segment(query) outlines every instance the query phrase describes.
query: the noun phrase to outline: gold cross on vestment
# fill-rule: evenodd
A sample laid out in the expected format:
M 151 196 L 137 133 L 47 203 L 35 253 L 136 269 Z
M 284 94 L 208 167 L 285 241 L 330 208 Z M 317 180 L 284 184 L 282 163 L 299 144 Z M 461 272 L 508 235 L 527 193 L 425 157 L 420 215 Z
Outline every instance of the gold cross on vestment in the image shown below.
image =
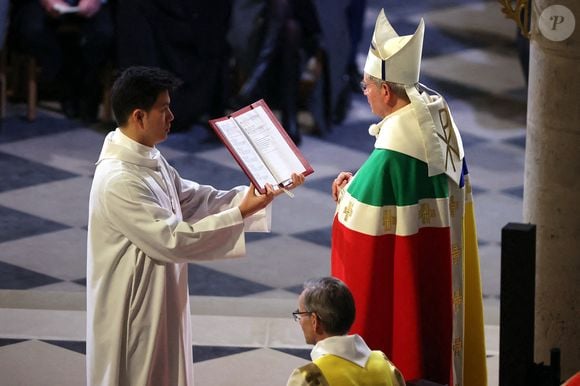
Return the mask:
M 455 199 L 454 195 L 451 195 L 449 199 L 449 209 L 451 217 L 455 217 L 455 215 L 457 207 L 457 203 L 455 200 Z
M 444 135 L 437 133 L 438 136 L 444 141 L 447 146 L 445 158 L 445 168 L 447 169 L 448 165 L 448 161 L 451 160 L 452 167 L 454 172 L 456 171 L 455 163 L 454 162 L 452 152 L 457 156 L 458 160 L 460 156 L 457 149 L 453 147 L 451 143 L 452 137 L 451 121 L 449 112 L 447 108 L 439 109 L 439 118 L 443 131 Z M 448 133 L 447 130 L 448 128 L 450 128 Z
M 452 346 L 453 353 L 457 355 L 462 349 L 462 339 L 460 338 L 455 338 L 453 343 Z
M 430 208 L 429 204 L 425 203 L 424 204 L 420 204 L 420 207 L 418 215 L 420 220 L 422 221 L 422 224 L 430 224 L 432 218 L 436 217 L 435 216 L 435 210 Z
M 393 228 L 397 227 L 396 226 L 397 220 L 396 216 L 393 216 L 392 213 L 391 209 L 387 209 L 383 210 L 383 223 L 384 231 L 387 232 L 394 230 Z
M 345 222 L 349 220 L 347 219 L 352 215 L 353 211 L 353 205 L 352 201 L 349 201 L 348 205 L 343 209 L 344 216 L 344 220 Z
M 463 301 L 463 297 L 461 293 L 461 291 L 454 291 L 453 298 L 453 304 L 454 310 L 456 313 L 459 307 L 462 303 Z
M 461 256 L 461 248 L 456 244 L 452 244 L 451 249 L 452 261 L 454 265 L 458 263 Z

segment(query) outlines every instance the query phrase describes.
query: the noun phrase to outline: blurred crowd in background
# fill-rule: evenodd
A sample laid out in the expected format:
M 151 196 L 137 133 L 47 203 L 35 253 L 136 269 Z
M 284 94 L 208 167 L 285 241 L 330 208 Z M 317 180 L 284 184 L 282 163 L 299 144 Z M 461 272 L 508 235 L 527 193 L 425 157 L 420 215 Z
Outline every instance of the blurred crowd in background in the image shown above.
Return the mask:
M 351 92 L 358 91 L 358 84 L 362 77 L 355 59 L 361 37 L 366 0 L 221 0 L 203 1 L 181 0 L 0 0 L 0 23 L 3 72 L 15 71 L 20 56 L 34 58 L 37 66 L 39 99 L 57 100 L 63 115 L 91 124 L 100 119 L 99 111 L 108 86 L 120 70 L 133 65 L 155 66 L 171 71 L 184 82 L 172 97 L 172 109 L 176 117 L 172 129 L 178 131 L 185 131 L 262 98 L 278 113 L 282 124 L 295 142 L 300 143 L 302 133 L 321 135 L 343 120 L 348 110 Z M 307 124 L 298 119 L 300 112 L 307 112 Z M 18 92 L 13 92 L 9 97 L 18 98 Z

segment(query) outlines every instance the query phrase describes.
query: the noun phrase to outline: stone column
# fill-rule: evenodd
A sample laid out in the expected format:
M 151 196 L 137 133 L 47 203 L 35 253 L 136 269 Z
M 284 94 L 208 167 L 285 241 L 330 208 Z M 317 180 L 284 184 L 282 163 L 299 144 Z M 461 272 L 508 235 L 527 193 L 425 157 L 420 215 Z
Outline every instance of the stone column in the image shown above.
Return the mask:
M 558 347 L 561 351 L 562 379 L 566 379 L 579 370 L 580 358 L 580 0 L 533 0 L 530 46 L 530 64 L 525 165 L 524 202 L 523 220 L 537 225 L 536 301 L 535 306 L 535 362 L 549 363 L 550 348 Z

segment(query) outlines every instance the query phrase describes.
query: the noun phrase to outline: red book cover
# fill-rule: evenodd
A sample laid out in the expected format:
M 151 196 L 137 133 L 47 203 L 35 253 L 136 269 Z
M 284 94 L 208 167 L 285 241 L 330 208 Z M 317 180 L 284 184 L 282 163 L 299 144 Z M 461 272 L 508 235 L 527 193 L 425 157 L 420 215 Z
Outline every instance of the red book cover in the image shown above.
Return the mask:
M 210 120 L 209 123 L 239 165 L 260 193 L 265 193 L 265 184 L 269 183 L 273 186 L 283 187 L 291 182 L 291 173 L 301 173 L 306 176 L 314 172 L 312 167 L 289 136 L 265 101 L 262 99 L 226 116 Z

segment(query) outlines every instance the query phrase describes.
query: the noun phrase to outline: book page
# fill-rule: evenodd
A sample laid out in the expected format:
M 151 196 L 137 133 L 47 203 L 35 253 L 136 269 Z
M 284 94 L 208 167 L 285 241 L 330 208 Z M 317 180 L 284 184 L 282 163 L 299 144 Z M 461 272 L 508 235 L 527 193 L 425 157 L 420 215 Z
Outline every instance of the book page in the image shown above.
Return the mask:
M 60 13 L 60 14 L 77 13 L 79 12 L 79 7 L 77 6 L 72 6 L 58 3 L 53 5 L 53 9 Z
M 244 131 L 247 136 L 276 180 L 275 186 L 281 183 L 286 183 L 290 180 L 292 172 L 303 173 L 306 169 L 272 122 L 263 107 L 258 106 L 253 109 L 239 115 L 234 118 L 239 125 Z
M 233 119 L 228 119 L 215 123 L 231 146 L 235 150 L 239 157 L 249 170 L 255 179 L 259 187 L 264 187 L 266 183 L 272 184 L 274 186 L 278 184 L 274 176 L 269 171 L 267 167 L 262 160 L 244 134 Z

